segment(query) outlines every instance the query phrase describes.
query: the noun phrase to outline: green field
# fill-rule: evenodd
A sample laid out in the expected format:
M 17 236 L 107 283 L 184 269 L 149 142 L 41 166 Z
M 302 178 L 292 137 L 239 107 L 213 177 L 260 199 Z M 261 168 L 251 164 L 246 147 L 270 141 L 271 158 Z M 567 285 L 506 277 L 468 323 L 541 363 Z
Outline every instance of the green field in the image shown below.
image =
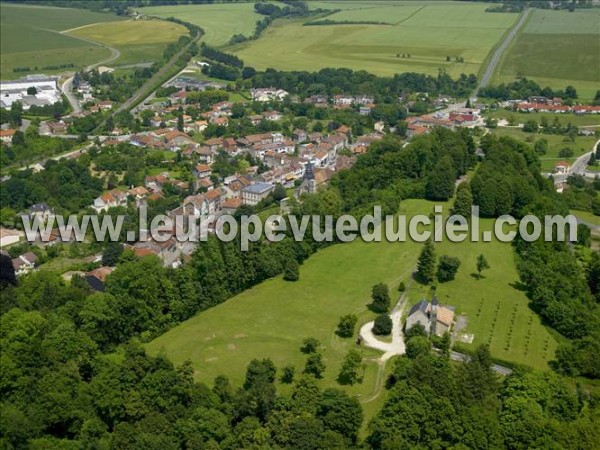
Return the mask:
M 587 211 L 575 210 L 571 210 L 570 213 L 574 215 L 578 218 L 584 221 L 589 224 L 596 226 L 600 226 L 600 216 L 596 216 L 591 212 Z
M 435 75 L 442 68 L 454 77 L 462 73 L 477 73 L 489 52 L 504 33 L 517 20 L 518 14 L 485 13 L 486 5 L 457 3 L 390 2 L 383 4 L 371 4 L 363 9 L 348 9 L 328 17 L 327 19 L 384 21 L 395 25 L 348 25 L 302 26 L 305 21 L 278 21 L 257 40 L 240 44 L 228 49 L 243 59 L 247 64 L 260 69 L 272 67 L 284 70 L 315 70 L 326 67 L 344 67 L 386 75 L 409 71 L 413 71 Z M 464 58 L 465 63 L 446 62 L 447 56 Z M 403 54 L 411 55 L 403 59 Z
M 359 324 L 372 320 L 374 314 L 367 309 L 371 285 L 381 281 L 389 283 L 394 303 L 400 298 L 396 288 L 400 281 L 408 282 L 422 245 L 411 241 L 404 243 L 389 243 L 384 241 L 380 243 L 365 243 L 361 241 L 331 247 L 312 256 L 301 268 L 299 281 L 294 283 L 284 282 L 280 276 L 265 282 L 209 310 L 202 312 L 146 345 L 152 355 L 162 351 L 177 365 L 188 358 L 193 363 L 196 378 L 209 383 L 219 374 L 227 374 L 237 386 L 242 383 L 247 363 L 253 358 L 270 357 L 279 368 L 291 363 L 300 371 L 306 358 L 298 349 L 305 337 L 315 337 L 322 342 L 324 359 L 327 367 L 322 384 L 326 386 L 338 385 L 335 380 L 345 353 L 356 345 L 353 339 L 341 339 L 334 334 L 340 316 L 351 312 L 359 315 Z M 493 356 L 539 368 L 547 368 L 546 362 L 553 357 L 556 341 L 528 306 L 525 294 L 519 290 L 512 245 L 497 242 L 456 244 L 448 242 L 437 244 L 438 255 L 444 253 L 459 256 L 463 263 L 456 280 L 438 287 L 438 295 L 442 301 L 457 307 L 458 312 L 469 316 L 466 332 L 475 333 L 474 345 L 490 342 Z M 373 392 L 377 366 L 373 361 L 367 363 L 364 383 L 348 388 L 349 392 L 364 399 Z M 433 209 L 433 203 L 420 200 L 406 200 L 402 205 L 401 211 L 409 216 L 419 213 L 429 214 Z M 480 252 L 485 254 L 491 265 L 483 280 L 475 280 L 471 275 L 475 270 L 475 259 Z M 415 302 L 429 294 L 427 289 L 413 282 L 409 292 L 409 300 Z M 365 357 L 371 360 L 378 354 L 374 351 L 363 348 Z M 481 229 L 486 230 L 491 222 L 482 220 Z M 514 313 L 515 322 L 512 328 L 510 318 Z M 499 304 L 498 319 L 495 312 Z
M 103 59 L 109 57 L 110 53 L 107 49 L 61 33 L 62 31 L 92 23 L 121 20 L 117 15 L 106 13 L 97 13 L 81 9 L 60 8 L 40 6 L 16 5 L 1 3 L 0 8 L 0 75 L 2 79 L 18 78 L 29 73 L 56 73 L 64 70 L 55 70 L 43 69 L 44 66 L 66 64 L 74 64 L 79 68 Z M 13 72 L 14 67 L 32 67 L 30 72 Z
M 141 8 L 140 12 L 147 15 L 162 18 L 174 17 L 201 27 L 205 32 L 203 41 L 216 46 L 227 44 L 233 34 L 242 34 L 250 37 L 254 32 L 256 22 L 264 17 L 254 12 L 254 3 L 247 3 L 225 4 L 221 3 L 209 5 L 189 5 L 149 7 Z
M 499 68 L 498 81 L 509 81 L 518 76 L 525 76 L 533 79 L 544 86 L 562 89 L 571 83 L 578 91 L 580 98 L 591 99 L 600 85 L 600 9 L 578 10 L 574 12 L 535 9 L 531 14 L 526 25 L 506 53 Z
M 491 131 L 500 136 L 509 136 L 533 145 L 536 140 L 543 138 L 548 139 L 549 149 L 545 155 L 541 155 L 540 159 L 543 171 L 551 172 L 558 161 L 567 161 L 571 163 L 578 157 L 592 150 L 597 139 L 592 136 L 587 137 L 581 136 L 577 136 L 574 143 L 565 139 L 565 136 L 527 133 L 518 128 L 500 127 Z M 559 157 L 560 150 L 566 147 L 572 149 L 574 154 L 572 158 Z
M 102 23 L 86 26 L 71 30 L 70 34 L 114 47 L 121 53 L 120 57 L 110 65 L 119 65 L 152 62 L 156 61 L 162 57 L 162 53 L 168 44 L 177 41 L 179 37 L 188 34 L 188 30 L 184 26 L 167 21 L 153 20 L 146 20 L 134 21 L 127 21 Z
M 528 120 L 534 120 L 540 123 L 542 118 L 545 117 L 550 125 L 557 119 L 562 126 L 570 124 L 580 127 L 593 126 L 600 126 L 600 116 L 591 114 L 580 115 L 578 114 L 561 114 L 537 112 L 533 112 L 531 113 L 510 111 L 505 109 L 500 109 L 496 110 L 486 110 L 484 115 L 499 119 L 504 119 L 515 124 L 524 123 Z

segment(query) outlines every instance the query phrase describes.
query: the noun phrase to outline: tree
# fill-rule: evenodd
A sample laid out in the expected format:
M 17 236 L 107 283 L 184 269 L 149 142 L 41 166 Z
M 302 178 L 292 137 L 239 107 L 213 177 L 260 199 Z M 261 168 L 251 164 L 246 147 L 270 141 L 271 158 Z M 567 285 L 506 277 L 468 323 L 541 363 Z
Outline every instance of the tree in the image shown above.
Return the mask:
M 429 353 L 431 346 L 431 344 L 428 338 L 423 336 L 415 336 L 409 340 L 406 344 L 406 353 L 407 357 L 411 359 L 415 359 L 419 356 Z
M 525 122 L 523 126 L 523 131 L 525 132 L 534 133 L 538 131 L 538 124 L 536 120 L 530 119 Z
M 404 282 L 403 281 L 399 283 L 398 290 L 400 292 L 405 292 L 406 290 L 406 286 Z
M 548 141 L 546 138 L 542 138 L 538 140 L 537 140 L 534 146 L 534 150 L 540 155 L 545 155 L 547 152 L 549 148 Z
M 307 358 L 304 370 L 304 373 L 312 375 L 318 379 L 322 378 L 322 375 L 326 367 L 322 360 L 322 355 L 319 353 L 311 353 Z
M 478 279 L 482 279 L 482 272 L 485 270 L 490 268 L 488 261 L 486 259 L 483 254 L 480 254 L 477 259 L 476 267 L 477 269 L 478 275 Z
M 122 244 L 118 242 L 109 242 L 103 254 L 102 259 L 102 264 L 105 266 L 115 266 L 119 260 L 120 257 L 123 252 L 124 248 Z
M 301 349 L 302 353 L 309 354 L 311 354 L 317 352 L 317 351 L 320 346 L 320 341 L 315 338 L 309 337 L 311 338 L 308 338 L 304 339 Z
M 449 281 L 454 280 L 456 273 L 459 268 L 461 263 L 458 258 L 446 255 L 442 255 L 439 260 L 439 263 L 437 271 L 437 278 L 439 282 L 445 282 Z
M 471 214 L 471 207 L 473 203 L 473 196 L 471 190 L 470 184 L 466 182 L 460 184 L 457 189 L 455 201 L 452 210 L 452 214 L 461 216 L 465 218 L 465 219 L 469 219 Z
M 445 201 L 452 197 L 454 193 L 456 176 L 456 169 L 450 156 L 446 155 L 437 163 L 428 177 L 425 189 L 425 195 L 428 200 L 438 200 Z
M 286 281 L 297 281 L 299 278 L 299 265 L 295 257 L 291 256 L 287 258 L 285 265 L 283 279 Z
M 379 313 L 383 313 L 388 311 L 391 303 L 388 286 L 384 283 L 380 283 L 372 286 L 372 290 L 371 299 L 372 297 L 371 309 L 375 312 Z
M 274 200 L 277 201 L 283 200 L 287 195 L 287 193 L 285 189 L 281 183 L 278 183 L 273 191 L 272 195 Z
M 363 414 L 361 406 L 356 397 L 351 397 L 343 390 L 328 388 L 323 391 L 319 399 L 316 413 L 316 417 L 320 418 L 325 428 L 337 433 L 345 438 L 348 438 L 353 445 L 356 441 L 358 432 L 363 420 Z M 319 448 L 349 448 L 342 442 L 332 446 L 322 442 Z
M 27 95 L 34 96 L 38 93 L 38 92 L 35 86 L 31 86 L 27 88 Z
M 182 132 L 184 128 L 184 124 L 183 115 L 181 114 L 179 114 L 177 118 L 177 127 L 178 131 Z
M 372 330 L 373 334 L 378 335 L 385 336 L 390 334 L 392 330 L 393 326 L 392 320 L 388 314 L 381 314 L 376 317 Z
M 468 98 L 465 105 L 465 108 L 471 108 L 471 102 L 470 98 Z
M 436 270 L 436 260 L 435 249 L 433 244 L 431 240 L 428 240 L 425 244 L 421 252 L 418 260 L 417 269 L 417 279 L 423 283 L 427 284 L 433 281 L 435 276 Z
M 292 365 L 288 365 L 284 367 L 283 366 L 282 372 L 281 379 L 280 379 L 282 383 L 288 384 L 292 383 L 294 378 L 295 372 L 295 367 Z
M 341 316 L 338 326 L 337 332 L 338 336 L 345 338 L 349 338 L 353 336 L 355 327 L 358 319 L 356 315 L 352 314 Z
M 359 373 L 362 362 L 362 357 L 359 351 L 355 349 L 350 349 L 344 359 L 337 379 L 339 384 L 346 385 L 351 385 L 362 382 L 362 378 Z

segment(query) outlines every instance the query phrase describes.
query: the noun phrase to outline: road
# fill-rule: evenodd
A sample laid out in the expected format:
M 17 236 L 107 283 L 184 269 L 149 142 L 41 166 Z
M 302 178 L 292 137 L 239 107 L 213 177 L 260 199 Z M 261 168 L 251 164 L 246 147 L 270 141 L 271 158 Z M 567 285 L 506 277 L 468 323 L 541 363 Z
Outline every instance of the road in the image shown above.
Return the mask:
M 459 353 L 460 352 L 450 351 L 450 359 L 455 361 L 464 362 L 469 362 L 471 359 L 471 357 L 465 354 Z M 512 374 L 512 369 L 507 367 L 496 364 L 492 364 L 491 369 L 495 372 L 502 375 L 506 376 Z
M 184 47 L 178 52 L 165 64 L 145 83 L 127 100 L 116 109 L 112 114 L 113 116 L 122 111 L 131 109 L 135 105 L 139 103 L 152 93 L 153 89 L 152 88 L 158 83 L 177 61 L 181 55 L 183 55 L 188 49 L 192 43 L 196 43 L 201 37 L 203 33 L 197 32 L 196 36 Z
M 500 61 L 503 54 L 526 21 L 530 13 L 530 9 L 525 9 L 521 15 L 518 22 L 513 27 L 498 47 L 494 51 L 490 60 L 480 80 L 476 89 L 472 95 L 473 100 L 476 98 L 480 89 L 487 86 L 492 76 L 495 72 L 497 66 Z
M 47 30 L 61 34 L 65 34 L 71 37 L 106 48 L 110 51 L 111 55 L 103 60 L 88 66 L 85 69 L 86 72 L 90 71 L 99 66 L 110 63 L 118 59 L 121 55 L 120 51 L 115 48 L 105 44 L 75 35 L 67 34 L 70 30 L 58 32 L 54 30 Z M 73 75 L 64 81 L 60 88 L 63 93 L 69 102 L 74 113 L 77 114 L 81 113 L 81 106 L 78 100 L 72 92 Z
M 599 174 L 595 172 L 590 172 L 586 171 L 587 164 L 592 153 L 596 151 L 596 150 L 600 144 L 600 140 L 595 142 L 595 143 L 591 151 L 587 152 L 581 156 L 577 158 L 571 166 L 569 170 L 566 174 L 560 174 L 544 173 L 541 175 L 548 176 L 552 176 L 555 184 L 566 182 L 569 176 L 575 174 L 585 176 L 591 178 L 596 178 Z

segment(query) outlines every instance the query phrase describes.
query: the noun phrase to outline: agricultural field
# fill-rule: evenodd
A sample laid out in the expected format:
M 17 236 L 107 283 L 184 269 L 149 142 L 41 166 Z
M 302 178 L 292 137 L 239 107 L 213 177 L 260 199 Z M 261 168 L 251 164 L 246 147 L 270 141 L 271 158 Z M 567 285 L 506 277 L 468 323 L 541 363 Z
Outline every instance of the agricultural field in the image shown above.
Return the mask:
M 264 32 L 263 36 L 257 40 L 240 44 L 227 49 L 243 59 L 248 65 L 261 69 L 272 67 L 284 70 L 314 70 L 326 67 L 346 67 L 358 70 L 365 70 L 381 75 L 392 75 L 399 72 L 412 71 L 436 75 L 442 68 L 454 77 L 464 73 L 477 73 L 489 52 L 505 32 L 518 19 L 518 14 L 504 13 L 485 13 L 486 5 L 457 3 L 390 2 L 370 4 L 356 9 L 350 4 L 342 11 L 327 17 L 331 20 L 366 21 L 383 21 L 391 25 L 369 25 L 363 24 L 307 26 L 302 25 L 308 20 L 295 21 L 279 20 Z M 320 2 L 312 7 L 320 6 L 337 9 L 338 2 Z M 454 62 L 457 57 L 464 58 L 464 62 Z M 446 61 L 448 55 L 452 61 Z
M 186 5 L 149 7 L 141 8 L 140 12 L 147 15 L 162 18 L 174 17 L 201 27 L 206 31 L 202 41 L 215 46 L 225 45 L 234 34 L 242 34 L 249 37 L 254 33 L 256 22 L 264 17 L 254 12 L 254 3 L 244 3 L 228 4 L 220 3 L 209 5 Z
M 94 23 L 121 20 L 117 15 L 106 13 L 98 13 L 80 9 L 59 8 L 43 6 L 17 5 L 1 3 L 0 20 L 0 78 L 5 79 L 17 78 L 32 73 L 45 73 L 49 74 L 63 71 L 66 69 L 49 69 L 43 67 L 74 64 L 77 69 L 109 57 L 109 50 L 101 46 L 64 34 L 66 30 Z M 30 71 L 13 72 L 16 67 L 30 67 Z
M 120 52 L 120 57 L 110 65 L 121 65 L 147 63 L 156 61 L 162 57 L 162 53 L 168 44 L 175 42 L 182 36 L 188 34 L 188 30 L 183 26 L 172 22 L 157 20 L 145 20 L 135 21 L 129 20 L 127 21 L 101 23 L 77 28 L 70 31 L 71 35 L 108 45 L 115 48 Z
M 359 316 L 359 325 L 373 319 L 374 314 L 367 309 L 371 286 L 379 282 L 389 283 L 393 304 L 399 299 L 398 284 L 402 281 L 408 283 L 422 245 L 411 241 L 403 243 L 367 243 L 357 240 L 352 243 L 334 246 L 312 256 L 300 269 L 300 280 L 291 284 L 279 277 L 265 282 L 209 310 L 202 312 L 146 345 L 152 355 L 163 351 L 176 365 L 187 359 L 192 361 L 197 379 L 210 383 L 218 374 L 227 374 L 235 385 L 242 383 L 247 363 L 253 358 L 270 357 L 279 368 L 291 363 L 301 372 L 305 358 L 299 349 L 305 337 L 315 337 L 321 341 L 324 360 L 327 367 L 322 382 L 323 386 L 339 386 L 335 380 L 345 353 L 356 345 L 354 339 L 341 339 L 334 333 L 341 314 L 354 313 Z M 519 288 L 513 249 L 509 243 L 465 243 L 437 243 L 437 253 L 457 255 L 463 263 L 455 281 L 439 286 L 437 292 L 440 300 L 457 307 L 457 311 L 468 316 L 467 332 L 475 334 L 474 345 L 489 342 L 494 357 L 546 369 L 548 360 L 553 357 L 556 341 L 528 306 L 528 300 Z M 366 361 L 364 383 L 347 388 L 348 392 L 364 400 L 372 396 L 377 374 L 376 351 L 362 349 Z M 422 200 L 407 200 L 401 204 L 401 212 L 409 216 L 432 213 L 434 203 Z M 475 260 L 479 253 L 485 253 L 491 266 L 482 280 L 475 280 L 471 275 L 475 270 Z M 413 282 L 407 295 L 411 303 L 432 295 L 428 289 Z M 481 230 L 489 229 L 491 221 L 482 221 Z M 280 389 L 289 389 L 285 384 Z
M 566 136 L 528 133 L 524 132 L 520 128 L 504 127 L 500 127 L 491 131 L 500 136 L 509 136 L 532 145 L 538 140 L 544 138 L 548 141 L 549 149 L 547 153 L 539 157 L 541 162 L 542 170 L 546 172 L 551 172 L 558 161 L 565 161 L 572 163 L 578 157 L 588 152 L 592 151 L 597 138 L 590 136 L 576 136 L 575 142 L 571 142 Z M 559 156 L 559 152 L 566 147 L 573 151 L 573 157 L 563 157 Z
M 531 14 L 526 25 L 506 52 L 500 65 L 496 81 L 510 81 L 519 75 L 534 79 L 541 85 L 559 89 L 563 89 L 570 84 L 576 88 L 580 98 L 591 99 L 600 85 L 600 25 L 600 9 L 578 10 L 573 12 L 535 9 Z

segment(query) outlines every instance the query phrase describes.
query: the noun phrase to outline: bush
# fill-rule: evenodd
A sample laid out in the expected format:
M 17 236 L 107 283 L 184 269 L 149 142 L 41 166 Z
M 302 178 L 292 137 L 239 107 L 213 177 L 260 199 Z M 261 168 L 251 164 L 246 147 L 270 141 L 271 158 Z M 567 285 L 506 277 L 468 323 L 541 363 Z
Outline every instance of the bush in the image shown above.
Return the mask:
M 346 338 L 350 338 L 354 333 L 354 329 L 356 325 L 357 321 L 357 316 L 353 314 L 349 314 L 341 317 L 338 325 L 337 334 L 341 337 Z
M 303 345 L 301 347 L 301 351 L 306 354 L 308 354 L 315 353 L 320 345 L 320 341 L 315 338 L 307 338 L 303 341 Z
M 386 314 L 381 314 L 376 317 L 372 330 L 375 335 L 383 336 L 388 335 L 391 333 L 393 327 L 393 323 L 391 318 Z
M 406 290 L 406 286 L 404 282 L 400 282 L 399 286 L 398 287 L 398 291 L 401 292 L 405 292 Z
M 371 308 L 374 312 L 379 313 L 383 313 L 388 311 L 391 303 L 389 293 L 389 289 L 387 285 L 383 283 L 378 284 L 373 286 L 371 295 L 372 301 Z

